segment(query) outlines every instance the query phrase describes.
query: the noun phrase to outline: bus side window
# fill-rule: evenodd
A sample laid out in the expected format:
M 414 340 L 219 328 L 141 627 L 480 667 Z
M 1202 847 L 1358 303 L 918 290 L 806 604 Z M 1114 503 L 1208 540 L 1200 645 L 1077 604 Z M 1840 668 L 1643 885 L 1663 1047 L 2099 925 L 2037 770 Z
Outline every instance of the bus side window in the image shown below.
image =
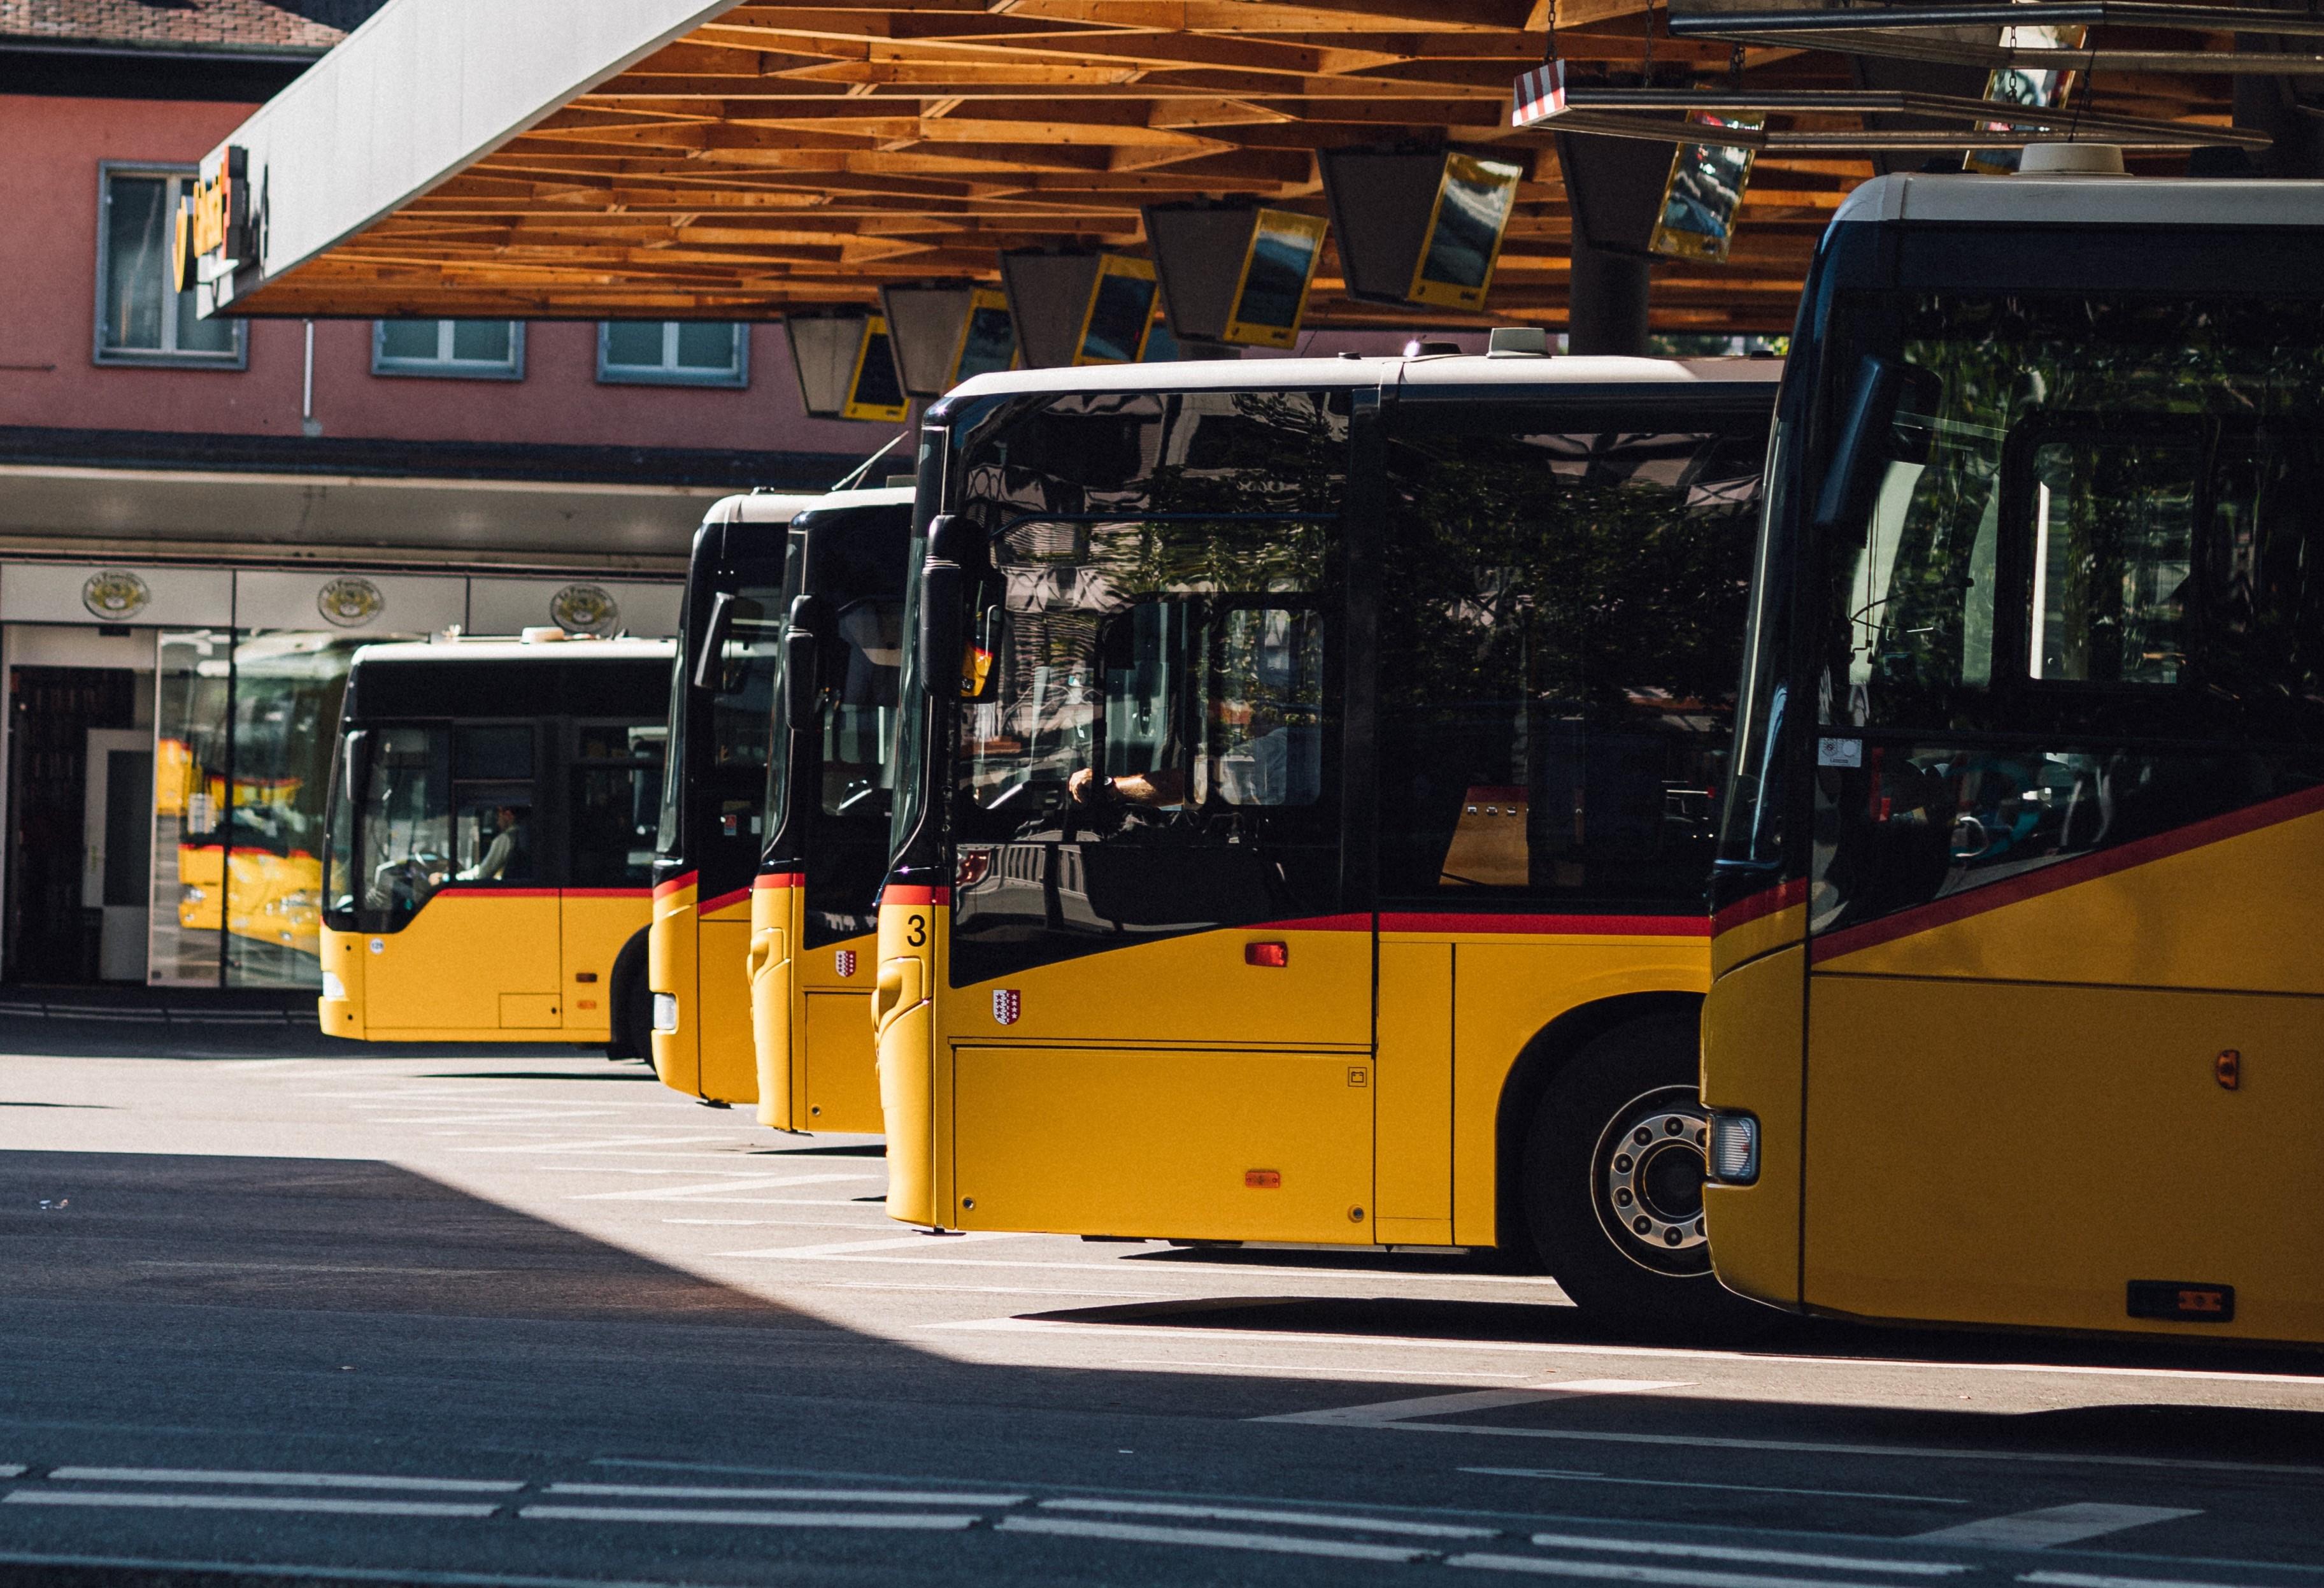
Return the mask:
M 459 882 L 514 883 L 532 882 L 536 875 L 536 844 L 532 831 L 534 729 L 530 724 L 485 726 L 457 726 L 453 730 L 454 836 Z

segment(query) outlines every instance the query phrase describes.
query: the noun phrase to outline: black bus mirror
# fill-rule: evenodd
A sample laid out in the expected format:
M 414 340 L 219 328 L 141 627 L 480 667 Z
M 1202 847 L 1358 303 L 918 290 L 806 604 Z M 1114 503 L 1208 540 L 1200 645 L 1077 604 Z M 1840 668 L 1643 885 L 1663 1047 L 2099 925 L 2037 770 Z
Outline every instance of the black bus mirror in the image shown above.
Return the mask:
M 739 603 L 733 592 L 720 592 L 715 597 L 692 672 L 692 683 L 696 688 L 723 694 L 724 682 L 724 654 L 736 620 Z
M 958 563 L 931 556 L 923 565 L 916 642 L 919 656 L 921 683 L 926 693 L 939 700 L 958 695 L 965 627 L 963 605 L 965 579 Z
M 783 662 L 786 715 L 790 727 L 801 729 L 814 721 L 818 712 L 822 685 L 820 668 L 824 623 L 823 604 L 812 596 L 803 595 L 793 600 L 784 640 Z
M 1899 415 L 1910 411 L 1917 417 L 1932 413 L 1942 393 L 1941 383 L 1932 373 L 1880 355 L 1868 355 L 1862 362 L 1848 399 L 1840 437 L 1812 517 L 1815 529 L 1859 544 L 1864 540 L 1878 494 L 1891 463 L 1925 463 L 1932 438 L 1925 420 L 1900 432 Z

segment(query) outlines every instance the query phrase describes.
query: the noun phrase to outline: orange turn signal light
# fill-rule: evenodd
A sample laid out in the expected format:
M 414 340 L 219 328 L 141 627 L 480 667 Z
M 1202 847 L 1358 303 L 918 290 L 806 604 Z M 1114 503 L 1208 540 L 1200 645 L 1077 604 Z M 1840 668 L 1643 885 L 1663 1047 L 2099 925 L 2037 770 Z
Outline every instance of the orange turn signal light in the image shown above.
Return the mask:
M 1281 1176 L 1279 1170 L 1268 1169 L 1250 1169 L 1245 1171 L 1244 1183 L 1246 1188 L 1275 1189 L 1281 1186 Z
M 1287 944 L 1280 941 L 1248 942 L 1245 946 L 1246 965 L 1271 968 L 1287 967 L 1288 958 Z
M 2238 1049 L 2226 1049 L 2218 1054 L 2215 1063 L 2215 1075 L 2218 1085 L 2224 1089 L 2232 1090 L 2238 1089 L 2240 1082 L 2241 1055 Z

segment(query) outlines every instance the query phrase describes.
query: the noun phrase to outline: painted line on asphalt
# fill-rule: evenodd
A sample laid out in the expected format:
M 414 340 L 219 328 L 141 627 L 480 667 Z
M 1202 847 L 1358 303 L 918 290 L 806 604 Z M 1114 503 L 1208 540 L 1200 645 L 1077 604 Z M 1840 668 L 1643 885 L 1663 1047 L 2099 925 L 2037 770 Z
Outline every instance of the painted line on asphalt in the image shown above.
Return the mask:
M 287 1579 L 295 1583 L 348 1581 L 382 1583 L 395 1588 L 688 1588 L 684 1583 L 632 1579 L 622 1580 L 350 1565 L 291 1565 L 0 1552 L 0 1565 L 28 1565 L 91 1571 L 212 1574 L 238 1582 L 244 1579 Z
M 683 1136 L 649 1135 L 515 1145 L 499 1145 L 447 1149 L 453 1152 L 466 1154 L 493 1153 L 497 1154 L 573 1152 L 586 1152 L 624 1148 L 684 1145 L 697 1142 L 725 1142 L 732 1139 L 724 1135 L 694 1135 Z
M 1954 1576 L 1974 1569 L 1966 1564 L 1910 1560 L 1877 1559 L 1767 1548 L 1609 1538 L 1598 1536 L 1542 1532 L 1530 1536 L 1536 1546 L 1712 1560 L 1740 1564 L 1803 1566 L 1821 1569 L 1858 1570 L 1922 1576 Z
M 1809 1441 L 1455 1424 L 1419 1421 L 1385 1425 L 1398 1431 L 1540 1439 L 1574 1443 L 1635 1445 L 1711 1451 L 1774 1451 L 1885 1458 L 1958 1460 L 2052 1465 L 2097 1465 L 2181 1473 L 2208 1472 L 2324 1477 L 2324 1466 L 2083 1454 L 1889 1445 L 1857 1445 Z
M 1574 1396 L 1643 1393 L 1692 1386 L 1686 1381 L 1637 1380 L 1578 1380 L 1535 1389 L 1463 1391 L 1297 1413 L 1242 1419 L 1257 1423 L 1286 1423 L 1352 1426 L 1387 1426 L 1415 1418 L 1459 1412 L 1470 1412 L 1553 1401 Z
M 1593 1580 L 1663 1585 L 1666 1588 L 1876 1588 L 1876 1584 L 1842 1579 L 1789 1577 L 1652 1566 L 1628 1563 L 1561 1559 L 1480 1553 L 1453 1556 L 1445 1561 L 1446 1565 Z
M 1111 1541 L 1172 1545 L 1405 1564 L 1429 1557 L 1434 1552 L 1414 1547 L 1310 1538 L 1289 1536 L 1076 1520 L 1053 1517 L 1017 1515 L 1001 1519 L 994 1530 Z
M 1175 1503 L 1079 1499 L 1057 1499 L 1039 1501 L 1040 1510 L 1167 1517 L 1192 1519 L 1255 1522 L 1396 1534 L 1416 1537 L 1476 1538 L 1499 1537 L 1500 1529 L 1484 1527 L 1404 1521 L 1391 1519 L 1341 1516 L 1322 1513 Z
M 2095 1502 L 2082 1502 L 2038 1509 L 1969 1522 L 1914 1536 L 1915 1541 L 2015 1548 L 2041 1548 L 2083 1540 L 2140 1527 L 2202 1514 L 2200 1510 Z
M 795 1488 L 726 1487 L 557 1482 L 547 1485 L 544 1493 L 617 1498 L 655 1498 L 696 1500 L 766 1500 L 992 1507 L 1023 1504 L 1028 1495 L 862 1489 L 849 1490 Z
M 1552 1469 L 1527 1469 L 1475 1466 L 1466 1466 L 1457 1469 L 1463 1473 L 1544 1479 L 1553 1481 L 1596 1482 L 1617 1485 L 1794 1495 L 1824 1498 L 1842 1498 L 1944 1505 L 1965 1505 L 1970 1502 L 1965 1499 L 1912 1494 L 1712 1482 L 1638 1479 Z
M 18 1477 L 29 1469 L 23 1463 L 0 1463 L 0 1480 Z
M 920 1530 L 959 1530 L 970 1528 L 979 1519 L 969 1513 L 882 1513 L 673 1509 L 650 1507 L 529 1505 L 517 1511 L 521 1519 L 554 1520 L 777 1528 Z
M 1152 1367 L 1211 1376 L 1278 1378 L 1286 1376 L 1312 1376 L 1334 1380 L 1376 1378 L 1426 1384 L 1450 1378 L 1499 1380 L 1534 1380 L 1540 1376 L 1536 1371 L 1501 1371 L 1445 1369 L 1432 1366 L 1385 1369 L 1302 1364 L 1254 1366 L 1181 1359 L 1111 1359 L 1108 1367 Z M 1111 1295 L 1132 1293 L 1089 1292 L 1074 1294 Z
M 715 1192 L 735 1193 L 844 1181 L 881 1178 L 881 1175 L 858 1172 L 828 1172 L 816 1174 L 771 1176 L 740 1174 L 710 1181 L 681 1186 L 567 1195 L 566 1200 L 616 1200 L 635 1201 L 715 1200 L 708 1195 Z
M 290 1487 L 441 1491 L 474 1492 L 512 1492 L 525 1487 L 522 1480 L 479 1480 L 341 1473 L 313 1473 L 198 1469 L 86 1466 L 60 1466 L 46 1474 L 52 1481 L 80 1481 L 231 1484 Z
M 958 1243 L 1046 1238 L 1036 1234 L 998 1232 L 972 1232 L 944 1238 L 918 1234 L 856 1242 L 756 1249 L 711 1253 L 717 1258 L 790 1259 L 822 1258 L 908 1247 L 929 1253 L 928 1260 L 941 1262 L 946 1260 L 939 1253 Z
M 2058 1572 L 2034 1572 L 2017 1574 L 2015 1580 L 2022 1583 L 2041 1585 L 2044 1588 L 2238 1588 L 2238 1585 L 2184 1580 L 2171 1580 Z M 2273 1565 L 2255 1561 L 2254 1565 Z
M 1285 1343 L 1452 1351 L 1473 1353 L 1554 1354 L 1560 1348 L 1536 1342 L 1484 1340 L 1459 1341 L 1421 1337 L 1213 1327 L 1168 1327 L 1066 1323 L 1039 1318 L 1010 1317 L 945 1321 L 921 1326 L 928 1332 L 961 1331 L 1009 1334 L 1070 1334 L 1087 1339 L 1159 1339 L 1184 1343 L 1204 1341 L 1235 1346 Z M 1024 1268 L 1066 1267 L 1123 1273 L 1120 1264 L 1065 1264 L 982 1260 L 982 1265 Z M 1351 1273 L 1341 1277 L 1376 1286 L 1380 1277 L 1375 1273 Z M 1281 1270 L 1285 1277 L 1314 1277 L 1296 1270 Z M 973 1259 L 961 1260 L 959 1267 L 980 1262 Z M 1130 1277 L 1145 1278 L 1139 1270 L 1130 1269 Z
M 2252 1373 L 2223 1371 L 2019 1362 L 1997 1362 L 1761 1353 L 1734 1350 L 1607 1345 L 1529 1341 L 1478 1342 L 1477 1346 L 1555 1355 L 1658 1361 L 1679 1364 L 1720 1362 L 1763 1367 L 1794 1367 L 1855 1371 L 1874 1369 L 2081 1377 L 2302 1387 L 2324 1390 L 2324 1374 Z M 1009 1332 L 1038 1330 L 1126 1336 L 1215 1338 L 1231 1332 L 1237 1338 L 1302 1339 L 1443 1347 L 1461 1343 L 1431 1338 L 1129 1325 L 1013 1316 L 955 1321 L 927 1327 Z M 1378 1270 L 1349 1269 L 1267 1269 L 1224 1263 L 1205 1266 L 1206 1276 L 1221 1272 L 1378 1280 Z M 994 1266 L 1061 1266 L 1117 1268 L 1136 1260 L 1118 1259 L 1111 1263 L 1056 1265 L 984 1260 Z M 1548 1294 L 1549 1281 L 1515 1277 L 1511 1281 L 1534 1286 Z M 1462 1276 L 1462 1285 L 1508 1276 Z M 2324 1472 L 2322 1467 L 2283 1470 Z
M 447 1518 L 484 1518 L 494 1514 L 496 1505 L 437 1501 L 314 1499 L 277 1496 L 250 1496 L 87 1491 L 15 1490 L 0 1498 L 0 1503 L 108 1509 L 191 1510 Z

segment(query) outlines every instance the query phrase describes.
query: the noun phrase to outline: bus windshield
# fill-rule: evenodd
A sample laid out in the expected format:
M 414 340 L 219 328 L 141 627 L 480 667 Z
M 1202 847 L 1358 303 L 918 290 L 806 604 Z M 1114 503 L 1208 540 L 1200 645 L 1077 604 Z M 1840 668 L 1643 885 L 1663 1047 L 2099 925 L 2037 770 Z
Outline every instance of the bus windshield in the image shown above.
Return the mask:
M 1889 463 L 1867 527 L 1848 529 L 1819 560 L 1772 518 L 1761 592 L 1762 630 L 1788 607 L 1811 626 L 1792 647 L 1803 662 L 1784 679 L 1768 643 L 1740 745 L 1748 770 L 1727 817 L 1724 859 L 1766 865 L 1781 857 L 1787 804 L 1774 745 L 1786 697 L 1812 689 L 1818 740 L 1812 923 L 1819 931 L 1964 890 L 2324 779 L 2324 766 L 2293 746 L 2324 737 L 2324 303 L 2079 292 L 2071 295 L 1846 294 L 1832 322 L 1863 328 L 1859 341 L 1831 347 L 1823 398 L 1836 403 L 1863 355 L 1884 355 L 1934 377 L 1899 421 L 1926 461 Z M 1794 606 L 1791 577 L 1816 580 Z
M 692 775 L 705 780 L 695 792 L 718 824 L 717 838 L 737 839 L 759 811 L 768 757 L 781 639 L 789 599 L 797 594 L 795 537 L 780 585 L 767 578 L 775 568 L 753 568 L 757 576 L 727 586 L 733 612 L 710 691 L 695 688 L 689 670 L 695 642 L 692 633 L 681 632 L 673 677 L 669 736 L 657 837 L 658 853 L 674 858 L 680 853 L 682 821 L 691 755 L 703 756 Z M 712 601 L 702 600 L 700 615 L 706 620 Z M 689 598 L 687 621 L 696 616 Z M 696 710 L 706 692 L 706 709 Z

